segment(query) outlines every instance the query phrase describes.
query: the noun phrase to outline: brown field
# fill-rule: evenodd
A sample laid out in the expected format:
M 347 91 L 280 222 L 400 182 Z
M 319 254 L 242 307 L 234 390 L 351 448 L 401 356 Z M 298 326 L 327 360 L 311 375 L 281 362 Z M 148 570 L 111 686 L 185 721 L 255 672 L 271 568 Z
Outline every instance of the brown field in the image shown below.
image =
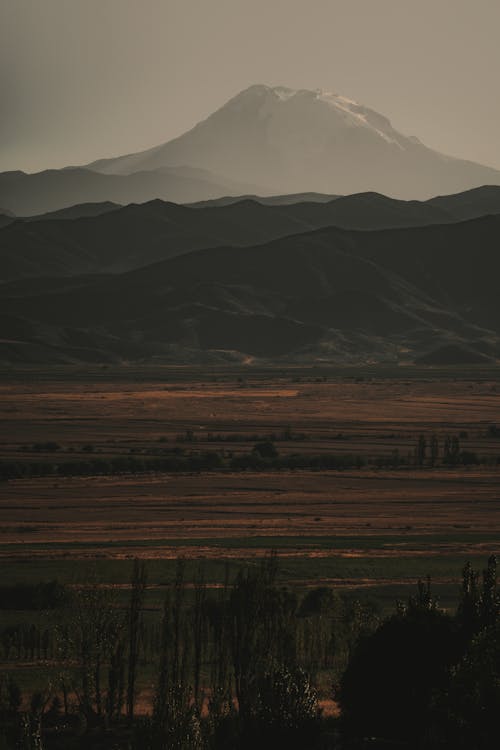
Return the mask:
M 265 537 L 295 537 L 300 551 L 302 537 L 327 536 L 361 536 L 367 545 L 371 535 L 389 535 L 393 541 L 393 551 L 383 550 L 380 554 L 392 553 L 408 535 L 457 534 L 457 530 L 479 533 L 487 537 L 495 530 L 500 531 L 499 471 L 496 467 L 454 470 L 390 471 L 254 472 L 102 477 L 45 478 L 13 481 L 0 485 L 0 554 L 27 554 L 34 543 L 51 543 L 55 555 L 61 543 L 95 542 L 105 548 L 106 543 L 148 541 L 147 554 L 154 557 L 170 555 L 168 540 L 189 540 L 191 552 L 202 549 L 205 539 Z M 109 556 L 121 555 L 124 549 L 118 546 L 107 550 Z M 137 554 L 141 549 L 128 545 L 127 554 Z
M 364 455 L 369 461 L 397 449 L 402 456 L 412 456 L 419 435 L 460 435 L 461 448 L 477 452 L 488 461 L 479 467 L 374 469 L 331 471 L 206 472 L 202 473 L 18 479 L 0 484 L 0 556 L 6 561 L 120 559 L 138 556 L 155 560 L 182 556 L 194 558 L 253 558 L 276 546 L 282 557 L 308 558 L 311 579 L 315 581 L 314 564 L 329 558 L 382 559 L 483 556 L 500 549 L 500 466 L 494 462 L 500 453 L 500 440 L 487 427 L 500 421 L 500 384 L 496 372 L 434 374 L 374 377 L 298 372 L 166 370 L 147 375 L 97 372 L 94 377 L 51 373 L 5 376 L 0 384 L 1 459 L 18 462 L 44 460 L 60 462 L 90 456 L 153 455 L 176 448 L 200 451 L 250 452 L 255 436 L 273 435 L 279 453 L 348 453 Z M 59 444 L 56 453 L 42 447 L 49 440 Z
M 273 374 L 252 380 L 248 373 L 243 376 L 203 378 L 202 372 L 195 381 L 169 381 L 167 371 L 163 382 L 84 381 L 19 379 L 0 382 L 0 414 L 4 428 L 0 449 L 3 455 L 35 441 L 56 440 L 76 449 L 82 443 L 91 441 L 107 452 L 139 443 L 143 448 L 162 437 L 171 438 L 191 429 L 202 444 L 208 432 L 222 434 L 281 431 L 288 425 L 295 431 L 308 433 L 308 450 L 317 449 L 317 441 L 335 441 L 336 448 L 374 450 L 407 445 L 419 431 L 470 431 L 469 439 L 478 450 L 499 452 L 500 443 L 486 439 L 485 426 L 500 419 L 500 382 L 492 377 L 485 379 L 374 379 L 333 378 L 310 383 L 300 376 Z

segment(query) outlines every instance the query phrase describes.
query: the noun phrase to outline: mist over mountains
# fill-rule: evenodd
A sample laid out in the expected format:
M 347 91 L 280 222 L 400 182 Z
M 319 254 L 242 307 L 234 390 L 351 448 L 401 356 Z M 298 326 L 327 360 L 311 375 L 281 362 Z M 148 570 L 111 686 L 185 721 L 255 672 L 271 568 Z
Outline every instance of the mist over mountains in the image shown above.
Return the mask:
M 416 138 L 398 132 L 386 117 L 343 96 L 324 92 L 254 85 L 238 94 L 204 120 L 179 137 L 145 151 L 93 162 L 84 167 L 70 167 L 30 174 L 18 171 L 0 173 L 0 204 L 4 210 L 22 216 L 44 213 L 88 202 L 142 203 L 157 198 L 178 203 L 198 202 L 222 197 L 253 194 L 263 196 L 314 193 L 341 195 L 363 192 L 378 192 L 388 196 L 406 199 L 426 199 L 441 194 L 456 193 L 486 184 L 500 184 L 500 171 L 439 153 L 427 147 Z
M 48 170 L 30 175 L 20 171 L 0 173 L 0 205 L 7 207 L 7 212 L 22 216 L 34 215 L 72 207 L 77 204 L 111 202 L 126 204 L 133 202 L 140 203 L 155 199 L 174 200 L 178 202 L 191 202 L 219 197 L 228 194 L 239 194 L 258 191 L 254 185 L 220 177 L 201 169 L 168 167 L 139 171 L 129 175 L 101 174 L 89 169 L 77 167 L 58 170 Z

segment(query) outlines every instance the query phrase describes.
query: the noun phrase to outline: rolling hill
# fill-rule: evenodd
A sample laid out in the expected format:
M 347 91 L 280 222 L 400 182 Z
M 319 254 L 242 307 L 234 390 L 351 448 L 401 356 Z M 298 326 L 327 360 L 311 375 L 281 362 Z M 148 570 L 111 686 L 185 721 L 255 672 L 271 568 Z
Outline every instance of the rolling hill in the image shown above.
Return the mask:
M 32 279 L 4 284 L 0 287 L 1 355 L 2 361 L 95 361 L 153 359 L 170 361 L 245 360 L 256 358 L 263 361 L 406 362 L 449 347 L 492 363 L 500 355 L 500 310 L 498 303 L 500 216 L 488 216 L 464 222 L 420 227 L 357 231 L 331 227 L 285 237 L 250 247 L 218 247 L 196 251 L 122 274 L 61 279 Z
M 121 208 L 108 204 L 80 206 L 24 221 L 11 222 L 0 231 L 0 280 L 5 281 L 28 277 L 122 272 L 191 251 L 214 246 L 231 245 L 237 246 L 256 245 L 281 237 L 332 225 L 348 229 L 373 229 L 446 223 L 500 210 L 500 187 L 492 186 L 425 202 L 396 200 L 374 193 L 368 193 L 341 197 L 325 202 L 278 203 L 270 206 L 267 201 L 245 199 L 234 202 L 193 207 L 155 201 L 140 205 L 129 205 Z

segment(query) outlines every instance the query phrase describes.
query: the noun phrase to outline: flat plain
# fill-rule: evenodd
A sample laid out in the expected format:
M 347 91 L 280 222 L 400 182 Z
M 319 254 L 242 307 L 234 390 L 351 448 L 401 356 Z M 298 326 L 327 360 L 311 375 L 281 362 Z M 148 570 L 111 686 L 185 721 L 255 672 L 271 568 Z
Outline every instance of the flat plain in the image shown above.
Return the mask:
M 221 581 L 225 564 L 251 563 L 272 549 L 278 551 L 282 579 L 300 586 L 329 584 L 358 589 L 410 586 L 426 574 L 451 593 L 458 584 L 462 565 L 469 558 L 480 568 L 490 553 L 500 552 L 500 440 L 495 426 L 500 422 L 500 383 L 497 369 L 433 370 L 405 368 L 351 372 L 337 369 L 160 368 L 111 371 L 102 367 L 84 375 L 62 370 L 4 373 L 0 382 L 1 460 L 23 465 L 128 456 L 139 458 L 217 452 L 229 462 L 232 457 L 251 453 L 256 442 L 271 441 L 281 456 L 354 455 L 363 457 L 362 467 L 340 470 L 285 469 L 233 470 L 226 465 L 210 471 L 117 473 L 79 476 L 29 476 L 0 483 L 0 559 L 10 580 L 76 580 L 86 566 L 96 566 L 103 583 L 126 584 L 134 556 L 150 560 L 150 583 L 160 585 L 170 581 L 177 556 L 196 562 L 206 560 L 209 579 Z M 459 440 L 461 450 L 478 457 L 479 464 L 443 465 L 443 448 L 449 437 Z M 426 454 L 420 466 L 415 457 L 420 435 L 426 439 Z M 433 436 L 438 442 L 438 458 L 432 467 L 429 447 Z M 401 465 L 387 467 L 385 458 L 397 454 Z

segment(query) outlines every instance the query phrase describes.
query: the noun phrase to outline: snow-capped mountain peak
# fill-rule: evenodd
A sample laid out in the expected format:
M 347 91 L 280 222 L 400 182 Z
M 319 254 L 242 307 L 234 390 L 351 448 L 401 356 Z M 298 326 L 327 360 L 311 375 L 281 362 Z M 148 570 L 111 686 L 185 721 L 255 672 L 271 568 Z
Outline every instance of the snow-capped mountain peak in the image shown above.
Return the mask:
M 122 174 L 165 167 L 196 167 L 239 181 L 261 186 L 263 191 L 281 193 L 314 191 L 332 194 L 374 191 L 400 197 L 416 198 L 456 192 L 483 184 L 500 184 L 500 173 L 487 167 L 447 157 L 428 148 L 413 136 L 406 136 L 395 129 L 387 117 L 343 95 L 319 89 L 311 90 L 256 84 L 243 90 L 182 136 L 143 152 L 97 162 L 88 166 L 97 171 Z

